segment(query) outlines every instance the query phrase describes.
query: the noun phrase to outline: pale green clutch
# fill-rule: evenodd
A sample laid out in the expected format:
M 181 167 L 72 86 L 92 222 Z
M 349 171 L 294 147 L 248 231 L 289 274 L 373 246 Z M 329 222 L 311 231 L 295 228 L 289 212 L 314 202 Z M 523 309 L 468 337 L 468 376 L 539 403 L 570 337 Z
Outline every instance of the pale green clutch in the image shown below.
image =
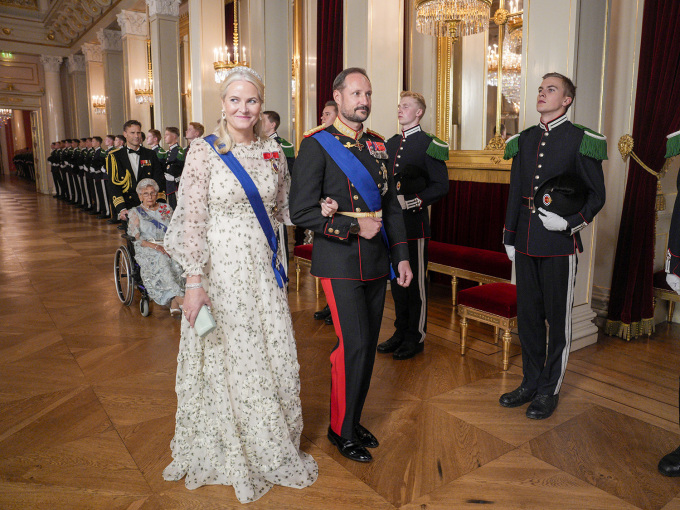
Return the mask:
M 203 305 L 200 310 L 195 321 L 194 326 L 196 333 L 202 338 L 215 329 L 217 325 L 207 305 Z

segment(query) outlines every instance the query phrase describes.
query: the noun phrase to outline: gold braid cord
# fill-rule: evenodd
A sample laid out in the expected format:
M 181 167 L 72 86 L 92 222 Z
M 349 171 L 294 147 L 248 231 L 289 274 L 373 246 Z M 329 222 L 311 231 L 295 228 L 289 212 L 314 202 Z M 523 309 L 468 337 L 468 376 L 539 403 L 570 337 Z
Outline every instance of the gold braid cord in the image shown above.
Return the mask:
M 121 179 L 118 172 L 117 162 L 114 156 L 110 155 L 109 157 L 110 165 L 109 169 L 108 169 L 112 184 L 119 186 L 122 186 L 122 191 L 127 192 L 130 188 L 131 181 L 129 173 L 126 170 L 125 177 Z

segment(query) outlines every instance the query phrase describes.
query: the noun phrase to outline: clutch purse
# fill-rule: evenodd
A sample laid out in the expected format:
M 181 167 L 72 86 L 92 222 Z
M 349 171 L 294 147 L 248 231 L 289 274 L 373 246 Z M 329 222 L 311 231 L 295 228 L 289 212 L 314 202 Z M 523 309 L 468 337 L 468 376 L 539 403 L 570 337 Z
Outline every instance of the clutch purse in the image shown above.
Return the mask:
M 195 321 L 194 326 L 196 333 L 202 338 L 215 329 L 217 325 L 207 305 L 203 305 L 200 310 Z

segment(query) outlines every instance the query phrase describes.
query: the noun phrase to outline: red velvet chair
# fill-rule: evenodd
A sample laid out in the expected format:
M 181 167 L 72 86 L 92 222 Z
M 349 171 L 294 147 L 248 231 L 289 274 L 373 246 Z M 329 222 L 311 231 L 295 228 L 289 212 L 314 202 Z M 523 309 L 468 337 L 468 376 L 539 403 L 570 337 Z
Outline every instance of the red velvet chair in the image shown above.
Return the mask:
M 655 306 L 658 299 L 668 301 L 668 309 L 667 320 L 670 324 L 672 320 L 676 302 L 680 302 L 680 296 L 670 288 L 666 281 L 666 273 L 663 271 L 659 271 L 654 274 L 653 284 L 654 302 Z
M 300 263 L 311 268 L 312 244 L 302 244 L 304 245 L 295 246 L 294 251 L 294 260 L 296 268 L 296 292 L 299 292 L 300 280 Z M 320 292 L 320 283 L 319 278 L 315 277 L 315 283 L 316 295 L 319 296 Z
M 461 355 L 465 355 L 468 319 L 472 319 L 495 327 L 494 343 L 498 342 L 498 329 L 503 329 L 503 370 L 507 370 L 509 363 L 509 349 L 511 341 L 511 329 L 517 327 L 517 292 L 514 284 L 498 282 L 475 287 L 461 291 L 458 296 L 458 312 L 461 318 Z
M 504 253 L 434 241 L 430 241 L 428 248 L 428 271 L 438 272 L 451 276 L 453 306 L 457 306 L 457 296 L 458 278 L 475 281 L 481 284 L 500 282 L 510 283 L 512 271 L 512 263 Z

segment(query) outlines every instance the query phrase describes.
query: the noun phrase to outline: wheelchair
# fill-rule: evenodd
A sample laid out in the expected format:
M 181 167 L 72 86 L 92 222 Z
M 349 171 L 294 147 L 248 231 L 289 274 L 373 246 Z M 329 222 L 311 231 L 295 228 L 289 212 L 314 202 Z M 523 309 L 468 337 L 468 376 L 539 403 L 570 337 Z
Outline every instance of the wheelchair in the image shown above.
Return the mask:
M 140 300 L 139 304 L 140 312 L 143 317 L 150 315 L 150 302 L 148 294 L 141 277 L 140 267 L 134 258 L 134 244 L 135 238 L 124 233 L 120 238 L 125 239 L 126 244 L 119 247 L 115 253 L 114 262 L 114 276 L 117 294 L 121 302 L 126 306 L 130 306 L 134 299 L 135 288 L 140 292 Z

